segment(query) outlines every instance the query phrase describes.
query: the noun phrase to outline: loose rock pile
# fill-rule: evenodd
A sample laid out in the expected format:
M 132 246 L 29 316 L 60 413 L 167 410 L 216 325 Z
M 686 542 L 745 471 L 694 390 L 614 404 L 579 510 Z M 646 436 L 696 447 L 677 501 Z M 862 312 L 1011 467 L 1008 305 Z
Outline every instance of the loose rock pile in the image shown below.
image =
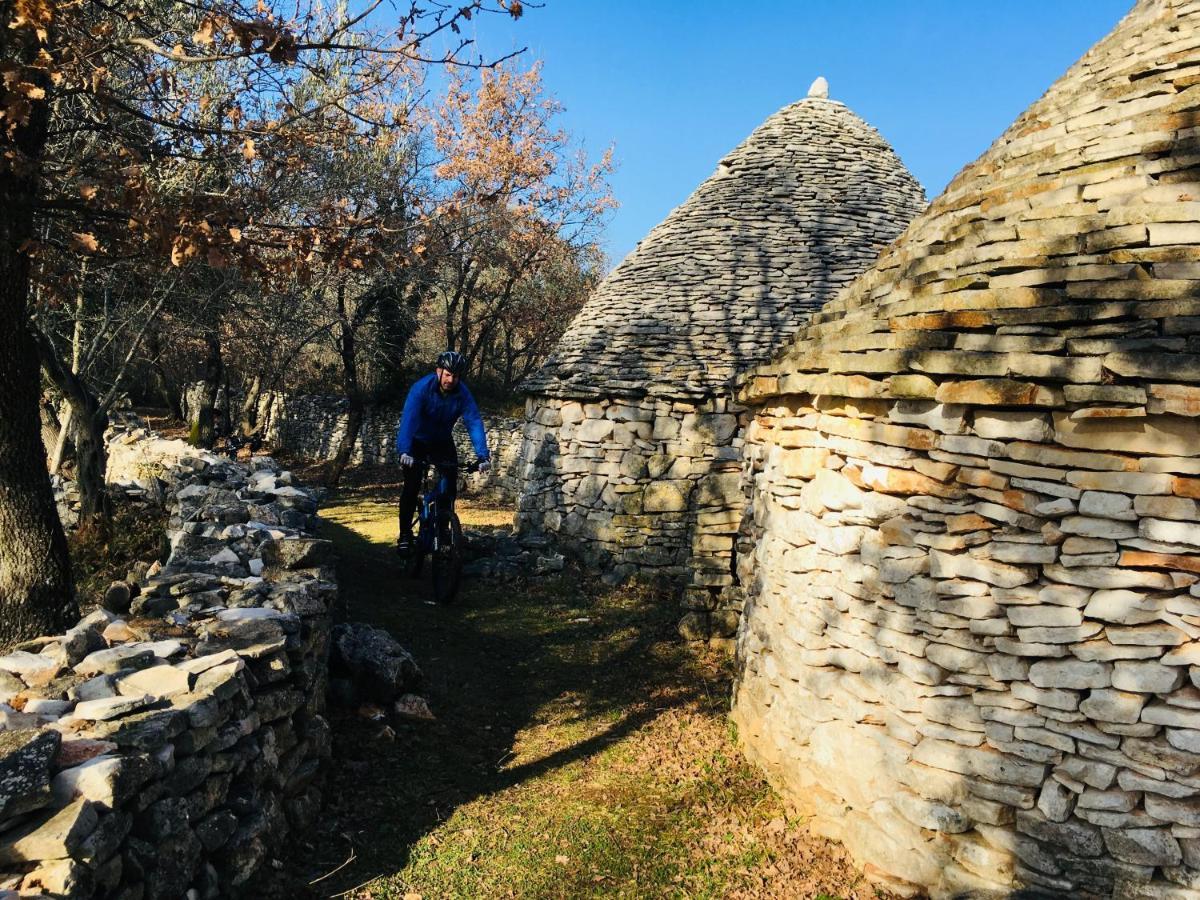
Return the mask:
M 304 827 L 320 806 L 318 771 L 329 750 L 329 729 L 323 716 L 330 607 L 336 597 L 328 543 L 309 537 L 317 500 L 267 458 L 257 458 L 248 466 L 190 453 L 152 459 L 156 477 L 164 479 L 170 507 L 169 558 L 130 582 L 117 582 L 109 592 L 105 604 L 65 634 L 0 657 L 0 897 L 43 894 L 60 897 L 164 898 L 236 896 L 291 830 Z
M 566 561 L 563 555 L 550 549 L 548 540 L 537 537 L 522 539 L 510 534 L 498 534 L 470 529 L 466 531 L 466 548 L 469 558 L 464 567 L 464 574 L 474 577 L 509 579 L 525 576 L 550 575 L 564 570 Z
M 821 831 L 842 841 L 868 873 L 898 892 L 1009 896 L 1017 885 L 1052 895 L 1190 899 L 1200 893 L 1200 393 L 1196 336 L 1200 331 L 1200 175 L 1200 2 L 1143 2 L 948 188 L 874 267 L 824 309 L 786 350 L 747 379 L 740 399 L 757 411 L 747 436 L 749 510 L 739 548 L 739 572 L 748 597 L 739 637 L 735 719 L 748 752 Z
M 745 410 L 727 401 L 730 377 L 765 358 L 804 322 L 809 313 L 862 271 L 924 206 L 924 192 L 879 134 L 841 104 L 824 98 L 819 91 L 775 113 L 719 163 L 718 169 L 604 280 L 563 337 L 550 361 L 523 386 L 531 393 L 518 471 L 521 486 L 518 525 L 524 534 L 551 534 L 591 565 L 602 565 L 617 579 L 636 574 L 687 585 L 685 631 L 730 633 L 738 601 L 730 592 L 733 537 L 743 504 L 737 485 Z

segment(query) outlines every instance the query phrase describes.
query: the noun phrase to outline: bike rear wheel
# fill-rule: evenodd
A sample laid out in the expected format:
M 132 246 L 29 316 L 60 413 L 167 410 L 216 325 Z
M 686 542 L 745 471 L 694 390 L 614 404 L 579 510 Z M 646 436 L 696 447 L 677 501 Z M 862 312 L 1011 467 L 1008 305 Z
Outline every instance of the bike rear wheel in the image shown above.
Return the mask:
M 431 554 L 432 583 L 435 600 L 443 604 L 449 604 L 455 599 L 461 583 L 463 563 L 463 538 L 461 525 L 457 516 L 451 513 L 447 527 L 437 547 Z

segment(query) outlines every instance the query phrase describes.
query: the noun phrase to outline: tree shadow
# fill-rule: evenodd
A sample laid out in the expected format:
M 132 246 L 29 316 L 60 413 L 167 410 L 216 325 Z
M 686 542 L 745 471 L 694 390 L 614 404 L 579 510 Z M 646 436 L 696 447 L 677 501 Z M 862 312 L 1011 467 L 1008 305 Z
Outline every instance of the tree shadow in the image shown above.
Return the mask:
M 343 615 L 388 629 L 414 655 L 425 676 L 425 694 L 437 718 L 433 723 L 388 719 L 393 734 L 356 711 L 331 709 L 335 755 L 326 780 L 325 810 L 308 846 L 295 846 L 284 876 L 273 879 L 272 896 L 329 897 L 404 869 L 414 845 L 467 802 L 505 790 L 595 754 L 632 733 L 666 710 L 700 702 L 726 710 L 729 685 L 727 666 L 705 680 L 694 657 L 673 638 L 674 608 L 647 587 L 607 590 L 573 569 L 549 578 L 500 582 L 469 579 L 454 606 L 433 606 L 428 581 L 408 579 L 390 547 L 391 535 L 370 534 L 326 520 L 322 532 L 338 546 Z M 549 740 L 539 726 L 552 724 L 561 737 Z M 353 862 L 310 885 L 342 864 L 353 851 Z M 376 488 L 363 496 L 378 498 L 383 492 Z

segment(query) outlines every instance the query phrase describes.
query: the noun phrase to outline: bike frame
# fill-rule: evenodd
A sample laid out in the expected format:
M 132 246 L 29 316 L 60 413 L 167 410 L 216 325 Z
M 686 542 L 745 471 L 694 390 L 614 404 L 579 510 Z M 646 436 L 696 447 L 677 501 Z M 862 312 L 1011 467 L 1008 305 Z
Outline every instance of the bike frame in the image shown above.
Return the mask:
M 458 477 L 459 464 L 455 463 L 441 462 L 429 462 L 424 464 L 433 467 L 437 475 L 432 487 L 424 493 L 418 506 L 418 538 L 424 550 L 432 553 L 438 549 L 442 536 L 442 517 L 448 515 L 446 499 L 449 492 L 449 479 Z

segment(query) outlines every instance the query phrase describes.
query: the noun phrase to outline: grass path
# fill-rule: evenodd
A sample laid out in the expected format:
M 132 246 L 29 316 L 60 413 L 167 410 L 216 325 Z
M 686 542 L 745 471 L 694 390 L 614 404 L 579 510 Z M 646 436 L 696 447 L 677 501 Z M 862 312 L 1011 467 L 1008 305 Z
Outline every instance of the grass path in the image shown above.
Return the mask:
M 335 758 L 321 827 L 285 864 L 275 884 L 287 896 L 379 898 L 608 897 L 873 897 L 837 847 L 809 837 L 737 751 L 725 716 L 729 691 L 728 663 L 716 656 L 695 657 L 674 638 L 675 604 L 643 588 L 605 589 L 594 576 L 569 569 L 560 576 L 511 582 L 469 580 L 457 604 L 444 608 L 428 604 L 428 584 L 405 579 L 390 547 L 395 538 L 394 487 L 374 485 L 347 490 L 323 509 L 325 532 L 339 547 L 341 588 L 347 617 L 385 627 L 413 652 L 426 676 L 426 692 L 437 721 L 383 724 L 348 711 L 334 714 Z M 467 527 L 504 527 L 510 512 L 463 501 L 459 508 Z

